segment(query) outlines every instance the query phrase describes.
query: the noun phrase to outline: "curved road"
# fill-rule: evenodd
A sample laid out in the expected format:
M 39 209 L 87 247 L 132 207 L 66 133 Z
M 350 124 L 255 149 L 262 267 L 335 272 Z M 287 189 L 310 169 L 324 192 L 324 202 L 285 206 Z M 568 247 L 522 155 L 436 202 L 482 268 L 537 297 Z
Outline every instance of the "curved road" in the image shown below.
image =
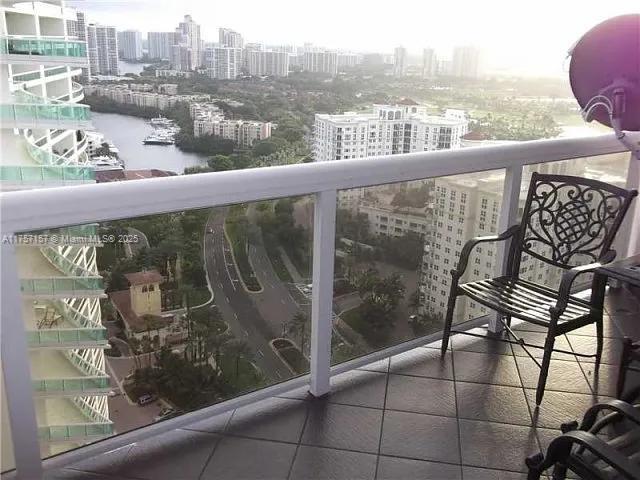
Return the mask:
M 281 331 L 276 331 L 265 321 L 238 279 L 238 275 L 232 259 L 229 246 L 224 235 L 224 222 L 227 208 L 214 208 L 207 221 L 205 233 L 204 247 L 205 265 L 208 278 L 214 294 L 214 301 L 223 317 L 230 327 L 235 336 L 246 341 L 255 353 L 255 362 L 269 380 L 276 382 L 288 378 L 291 374 L 286 366 L 273 351 L 269 344 L 270 340 L 280 335 Z M 209 229 L 213 229 L 213 233 L 208 233 Z

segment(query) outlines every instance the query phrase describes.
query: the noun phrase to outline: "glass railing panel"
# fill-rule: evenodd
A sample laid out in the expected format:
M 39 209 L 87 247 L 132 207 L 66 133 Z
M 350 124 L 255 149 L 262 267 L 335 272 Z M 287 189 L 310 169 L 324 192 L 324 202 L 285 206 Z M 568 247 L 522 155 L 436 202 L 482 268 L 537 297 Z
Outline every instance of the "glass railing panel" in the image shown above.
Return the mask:
M 0 181 L 19 183 L 44 182 L 69 181 L 90 182 L 95 181 L 95 170 L 89 167 L 81 167 L 67 166 L 63 167 L 49 166 L 24 166 L 0 166 Z M 34 152 L 41 160 L 44 155 Z M 33 147 L 33 150 L 40 151 L 40 149 Z
M 2 38 L 2 53 L 10 54 L 23 55 L 59 56 L 66 57 L 86 57 L 86 43 L 81 41 L 62 40 L 52 39 L 32 39 L 10 38 Z
M 451 283 L 450 271 L 456 266 L 464 243 L 474 236 L 496 234 L 504 182 L 504 171 L 490 171 L 478 173 L 425 179 L 342 191 L 338 193 L 334 290 L 334 332 L 332 350 L 332 362 L 337 363 L 419 337 L 440 332 L 443 325 Z M 484 247 L 485 252 L 472 254 L 464 280 L 483 279 L 492 274 L 496 264 L 495 251 Z M 454 313 L 454 322 L 458 323 L 487 314 L 486 308 L 461 298 Z M 310 299 L 313 286 L 301 287 L 301 292 Z
M 21 290 L 23 294 L 32 295 L 57 295 L 74 294 L 81 295 L 97 291 L 102 290 L 104 286 L 102 277 L 66 278 L 48 278 L 26 279 L 21 279 Z
M 39 400 L 55 397 L 58 392 L 69 393 L 64 397 L 101 398 L 99 403 L 78 403 L 81 413 L 95 423 L 87 435 L 78 434 L 74 425 L 43 433 L 43 456 L 49 455 L 46 445 L 52 438 L 85 437 L 82 442 L 105 435 L 100 415 L 118 425 L 119 434 L 163 419 L 193 411 L 296 377 L 309 372 L 310 328 L 310 303 L 298 288 L 311 282 L 312 229 L 309 223 L 313 205 L 311 197 L 296 197 L 224 207 L 194 210 L 78 226 L 67 226 L 30 235 L 63 234 L 100 237 L 96 260 L 97 268 L 104 278 L 96 277 L 22 278 L 24 295 L 57 295 L 58 302 L 67 302 L 84 289 L 103 287 L 107 298 L 85 297 L 99 302 L 100 314 L 97 318 L 79 318 L 73 322 L 89 326 L 89 321 L 108 326 L 109 330 L 99 328 L 67 329 L 60 323 L 28 332 L 31 351 L 63 344 L 81 346 L 64 356 L 88 376 L 80 378 L 33 379 Z M 58 268 L 72 276 L 86 268 L 62 256 L 57 248 L 32 248 L 26 253 L 39 255 L 48 268 Z M 77 311 L 90 316 L 90 309 L 73 301 L 68 307 L 55 303 L 55 310 L 70 322 Z M 39 310 L 39 318 L 53 319 L 54 315 Z M 103 377 L 103 371 L 118 378 Z

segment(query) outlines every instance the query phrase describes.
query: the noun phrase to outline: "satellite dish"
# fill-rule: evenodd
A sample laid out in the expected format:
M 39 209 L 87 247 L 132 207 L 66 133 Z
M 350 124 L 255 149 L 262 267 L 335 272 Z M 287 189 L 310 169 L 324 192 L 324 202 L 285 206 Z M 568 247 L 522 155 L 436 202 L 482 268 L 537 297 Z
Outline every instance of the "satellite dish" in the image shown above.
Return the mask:
M 602 124 L 613 128 L 621 141 L 640 158 L 640 149 L 626 138 L 623 131 L 640 131 L 640 14 L 629 14 L 608 19 L 589 30 L 575 45 L 570 52 L 571 58 L 569 74 L 572 91 L 580 106 L 586 121 L 596 120 Z

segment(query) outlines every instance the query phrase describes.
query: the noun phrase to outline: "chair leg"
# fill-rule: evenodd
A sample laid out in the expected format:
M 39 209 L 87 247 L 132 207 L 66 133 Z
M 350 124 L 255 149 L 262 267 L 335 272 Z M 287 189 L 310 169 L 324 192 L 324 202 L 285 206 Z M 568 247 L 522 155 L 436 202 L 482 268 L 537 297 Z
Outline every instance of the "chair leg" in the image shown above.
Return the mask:
M 623 349 L 621 355 L 616 390 L 616 397 L 621 398 L 624 389 L 626 378 L 626 369 L 629 362 L 629 357 L 632 344 L 632 339 L 626 336 L 623 340 Z
M 450 292 L 445 320 L 444 329 L 442 338 L 441 351 L 441 355 L 444 356 L 446 352 L 448 347 L 448 343 L 450 335 L 454 311 L 457 299 L 457 281 L 454 279 L 452 283 Z
M 600 364 L 603 350 L 603 318 L 601 313 L 596 320 L 596 330 L 597 342 L 596 355 L 596 359 L 595 370 L 599 369 Z
M 540 406 L 544 394 L 552 352 L 554 346 L 555 338 L 553 332 L 548 332 L 544 347 L 544 353 L 541 365 L 536 394 L 536 406 Z

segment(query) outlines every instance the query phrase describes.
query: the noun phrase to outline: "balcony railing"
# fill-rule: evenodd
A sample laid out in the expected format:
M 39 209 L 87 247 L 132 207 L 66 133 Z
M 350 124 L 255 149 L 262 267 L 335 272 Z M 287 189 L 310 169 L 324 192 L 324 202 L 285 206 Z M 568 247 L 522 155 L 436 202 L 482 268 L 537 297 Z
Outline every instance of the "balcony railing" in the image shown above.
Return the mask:
M 66 441 L 76 439 L 81 439 L 87 437 L 103 437 L 113 434 L 113 425 L 110 423 L 88 423 L 86 424 L 38 427 L 38 436 L 41 440 L 52 441 Z
M 87 46 L 85 41 L 75 40 L 53 37 L 3 36 L 0 40 L 0 56 L 6 63 L 17 64 L 22 63 L 27 64 L 54 65 L 63 63 L 67 65 L 76 65 L 83 66 L 87 64 Z
M 14 74 L 11 78 L 13 83 L 22 83 L 40 79 L 41 75 L 40 70 Z M 68 71 L 68 66 L 60 66 L 56 67 L 48 68 L 44 69 L 44 76 L 45 78 L 53 76 L 64 73 Z M 80 69 L 75 71 L 80 72 Z
M 19 185 L 67 183 L 95 183 L 95 172 L 93 168 L 88 167 L 66 166 L 8 166 L 4 165 L 0 167 L 0 181 Z M 29 151 L 39 159 L 46 157 L 48 152 L 32 147 L 33 151 Z M 50 153 L 48 157 L 54 156 Z
M 37 104 L 24 101 L 21 103 L 10 103 L 0 104 L 0 119 L 7 127 L 20 128 L 54 128 L 67 129 L 86 128 L 90 127 L 90 108 L 86 105 L 60 103 L 62 104 L 49 103 Z M 24 96 L 25 101 L 28 98 Z
M 72 278 L 68 277 L 50 278 L 22 279 L 20 282 L 21 291 L 23 295 L 28 296 L 54 298 L 59 297 L 64 298 L 69 297 L 76 297 L 80 298 L 85 297 L 102 296 L 104 289 L 102 277 L 78 277 Z
M 97 442 L 44 461 L 45 467 L 60 467 L 257 401 L 306 385 L 314 396 L 328 393 L 332 376 L 411 349 L 437 339 L 439 334 L 417 338 L 332 366 L 331 358 L 334 276 L 336 206 L 339 190 L 502 169 L 504 173 L 498 229 L 502 231 L 517 221 L 523 166 L 623 152 L 624 148 L 612 134 L 596 137 L 537 141 L 497 146 L 388 156 L 201 174 L 128 182 L 87 185 L 63 189 L 48 189 L 3 193 L 1 223 L 3 236 L 67 225 L 105 222 L 117 219 L 305 195 L 314 195 L 311 313 L 310 352 L 310 373 L 195 411 Z M 26 292 L 58 290 L 57 286 L 18 280 L 15 247 L 8 241 L 2 245 L 3 268 L 2 272 L 2 350 L 4 365 L 12 366 L 5 371 L 7 403 L 14 437 L 15 460 L 18 470 L 29 478 L 37 478 L 41 473 L 40 453 L 38 439 L 44 436 L 38 430 L 32 399 L 32 387 L 29 369 L 27 335 L 21 320 L 22 295 Z M 618 235 L 620 257 L 635 252 L 639 247 L 638 233 L 629 220 Z M 62 290 L 80 290 L 101 287 L 101 279 L 58 279 L 72 284 Z M 630 160 L 627 186 L 638 188 L 640 162 Z M 463 324 L 458 328 L 467 328 L 493 321 L 488 316 Z M 497 251 L 497 268 L 501 269 L 507 264 L 503 249 Z M 637 203 L 626 218 L 637 219 L 640 213 Z M 96 282 L 90 286 L 84 284 L 77 286 L 74 282 Z M 637 142 L 640 137 L 630 137 Z
M 105 328 L 68 328 L 66 329 L 49 329 L 30 331 L 26 332 L 30 347 L 65 345 L 105 345 L 107 341 L 107 332 Z
M 103 376 L 101 377 L 84 377 L 60 379 L 47 379 L 35 380 L 32 382 L 34 391 L 40 393 L 58 393 L 75 394 L 80 395 L 89 392 L 109 390 L 109 376 Z

